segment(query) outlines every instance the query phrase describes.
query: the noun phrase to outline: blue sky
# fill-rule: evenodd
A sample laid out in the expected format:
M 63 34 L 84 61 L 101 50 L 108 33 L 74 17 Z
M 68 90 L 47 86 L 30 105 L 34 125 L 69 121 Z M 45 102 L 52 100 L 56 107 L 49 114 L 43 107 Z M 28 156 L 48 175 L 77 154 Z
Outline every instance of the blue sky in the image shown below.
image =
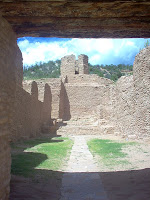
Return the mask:
M 39 62 L 47 62 L 50 60 L 54 61 L 63 57 L 63 56 L 73 54 L 77 56 L 81 54 L 85 54 L 89 56 L 89 63 L 94 64 L 133 64 L 135 56 L 144 45 L 147 39 L 80 39 L 72 38 L 74 39 L 58 38 L 41 38 L 26 37 L 18 39 L 18 44 L 22 52 L 23 56 L 23 64 L 29 66 Z

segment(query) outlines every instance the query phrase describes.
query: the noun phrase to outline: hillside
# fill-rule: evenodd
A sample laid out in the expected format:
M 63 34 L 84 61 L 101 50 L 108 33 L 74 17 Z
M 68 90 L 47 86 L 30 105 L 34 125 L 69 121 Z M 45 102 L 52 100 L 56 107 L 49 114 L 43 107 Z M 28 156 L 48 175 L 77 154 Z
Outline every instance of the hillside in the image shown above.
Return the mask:
M 59 60 L 55 61 L 50 61 L 46 63 L 39 63 L 29 67 L 24 67 L 23 75 L 25 80 L 33 79 L 48 78 L 58 78 L 60 75 L 60 69 L 61 61 Z M 126 65 L 122 64 L 116 65 L 110 64 L 112 65 L 93 65 L 89 64 L 89 70 L 90 74 L 97 74 L 98 76 L 107 78 L 112 80 L 115 81 L 119 78 L 124 75 L 130 75 L 132 74 L 133 66 L 131 65 Z
M 61 61 L 59 60 L 55 61 L 50 61 L 46 63 L 40 63 L 33 65 L 29 67 L 24 67 L 23 71 L 23 75 L 25 80 L 28 79 L 26 80 L 32 79 L 49 78 L 58 78 L 60 75 L 60 67 Z

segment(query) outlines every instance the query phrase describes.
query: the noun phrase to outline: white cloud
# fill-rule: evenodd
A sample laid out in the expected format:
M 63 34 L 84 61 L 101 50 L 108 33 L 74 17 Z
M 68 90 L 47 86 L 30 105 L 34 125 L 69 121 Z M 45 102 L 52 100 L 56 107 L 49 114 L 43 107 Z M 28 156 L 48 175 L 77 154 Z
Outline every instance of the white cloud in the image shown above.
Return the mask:
M 96 54 L 94 55 L 89 58 L 89 62 L 95 65 L 98 63 L 101 58 L 101 55 L 100 54 Z
M 36 40 L 28 39 L 24 38 L 24 40 L 20 40 L 18 43 L 23 55 L 23 59 L 24 65 L 31 65 L 36 63 L 37 62 L 47 62 L 51 60 L 61 59 L 62 56 L 73 54 L 77 56 L 81 54 L 85 54 L 89 56 L 89 60 L 91 64 L 114 64 L 117 62 L 121 63 L 125 62 L 129 63 L 133 59 L 135 55 L 139 50 L 139 46 L 137 42 L 142 41 L 139 39 L 115 39 L 74 39 L 67 40 L 58 39 L 53 41 L 55 42 L 49 41 L 46 42 L 44 39 L 38 41 Z M 140 42 L 140 46 L 141 44 L 143 42 Z
M 34 64 L 37 62 L 46 62 L 50 60 L 54 60 L 59 59 L 65 55 L 67 55 L 69 53 L 67 48 L 65 47 L 60 47 L 62 46 L 58 43 L 54 42 L 55 43 L 49 43 L 41 42 L 30 43 L 25 40 L 18 43 L 18 44 L 22 52 L 23 56 L 23 61 L 25 65 L 29 65 Z
M 113 48 L 113 44 L 112 39 L 73 39 L 66 43 L 66 46 L 68 46 L 72 47 L 73 50 L 80 53 L 80 52 L 89 53 L 93 52 L 93 51 L 101 53 L 103 53 L 103 54 L 109 51 Z
M 135 43 L 131 41 L 127 41 L 126 44 L 126 46 L 135 46 Z
M 21 50 L 25 50 L 29 45 L 29 41 L 26 39 L 24 40 L 19 42 L 18 44 Z

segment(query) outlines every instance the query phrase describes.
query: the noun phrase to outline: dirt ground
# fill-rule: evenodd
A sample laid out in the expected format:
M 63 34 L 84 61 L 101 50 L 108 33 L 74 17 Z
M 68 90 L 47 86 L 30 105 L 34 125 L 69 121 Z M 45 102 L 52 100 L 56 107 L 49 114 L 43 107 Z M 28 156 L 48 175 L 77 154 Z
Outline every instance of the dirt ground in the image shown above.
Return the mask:
M 149 200 L 150 198 L 150 170 L 149 168 L 147 169 L 136 170 L 126 171 L 106 172 L 101 172 L 100 175 L 105 190 L 107 194 L 109 200 Z
M 56 172 L 56 174 L 55 175 L 51 175 L 51 179 L 50 177 L 49 180 L 45 180 L 47 181 L 38 178 L 37 180 L 33 180 L 30 178 L 25 178 L 20 176 L 16 176 L 12 175 L 11 179 L 10 190 L 10 200 L 57 200 L 59 199 L 61 195 L 60 190 L 61 186 L 62 174 L 64 173 L 60 172 Z M 52 172 L 47 170 L 46 174 L 47 173 L 53 173 Z M 47 174 L 49 175 L 51 174 Z
M 115 166 L 114 168 L 110 169 L 105 166 L 101 164 L 100 159 L 101 158 L 95 157 L 96 162 L 99 167 L 99 174 L 101 178 L 103 185 L 108 197 L 108 200 L 150 200 L 150 143 L 142 141 L 140 143 L 139 140 L 137 145 L 133 145 L 126 149 L 122 150 L 128 154 L 127 159 L 130 164 L 123 166 Z M 10 200 L 36 200 L 34 199 L 41 200 L 59 200 L 61 195 L 60 193 L 61 183 L 63 172 L 54 172 L 46 170 L 41 173 L 47 173 L 51 178 L 46 181 L 38 179 L 33 181 L 29 178 L 27 178 L 16 176 L 12 176 L 11 185 Z M 125 140 L 111 135 L 109 136 L 100 136 L 99 138 L 108 139 L 114 139 L 123 142 L 127 141 Z M 97 136 L 86 136 L 87 141 L 88 140 L 93 137 L 97 138 Z
M 132 145 L 127 148 L 123 149 L 123 152 L 127 153 L 127 158 L 126 158 L 129 163 L 123 166 L 122 165 L 118 165 L 114 167 L 111 169 L 106 166 L 105 166 L 100 162 L 100 158 L 96 157 L 96 160 L 99 160 L 98 163 L 101 172 L 99 173 L 105 190 L 107 194 L 109 200 L 150 200 L 150 141 L 146 141 L 146 142 L 136 140 L 137 144 L 136 145 Z M 134 142 L 134 140 L 121 139 L 123 138 L 116 136 L 110 135 L 108 136 L 101 136 L 98 138 L 104 139 L 108 139 L 115 140 L 119 142 Z M 87 140 L 88 140 L 92 137 L 88 135 Z

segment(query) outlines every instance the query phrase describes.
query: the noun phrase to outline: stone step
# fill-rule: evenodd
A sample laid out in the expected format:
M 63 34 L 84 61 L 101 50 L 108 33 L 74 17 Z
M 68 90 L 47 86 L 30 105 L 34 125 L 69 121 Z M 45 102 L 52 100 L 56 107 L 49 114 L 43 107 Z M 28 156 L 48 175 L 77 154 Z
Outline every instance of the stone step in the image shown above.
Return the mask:
M 98 129 L 101 130 L 99 131 L 104 133 L 102 134 L 114 134 L 115 130 L 115 127 L 112 125 L 101 125 L 103 126 L 99 126 Z
M 65 124 L 70 125 L 82 125 L 80 126 L 88 125 L 92 125 L 97 122 L 97 119 L 92 119 L 94 120 L 90 119 L 84 119 L 86 120 L 82 120 L 68 121 L 63 121 Z
M 113 134 L 115 130 L 115 127 L 111 125 L 103 125 L 101 126 L 84 126 L 86 127 L 78 126 L 68 126 L 61 128 L 57 130 L 57 134 L 74 135 L 94 135 L 97 134 L 95 135 L 99 134 L 97 135 L 106 134 Z

